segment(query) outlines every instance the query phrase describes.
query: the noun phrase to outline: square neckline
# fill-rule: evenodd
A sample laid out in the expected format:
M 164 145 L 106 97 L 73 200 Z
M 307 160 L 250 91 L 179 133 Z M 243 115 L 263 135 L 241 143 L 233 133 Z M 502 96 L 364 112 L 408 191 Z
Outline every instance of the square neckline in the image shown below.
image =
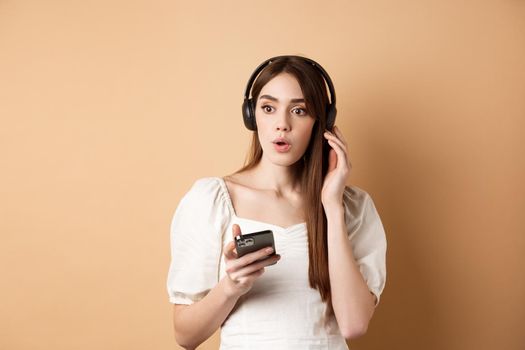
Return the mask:
M 262 224 L 274 227 L 284 231 L 287 231 L 300 226 L 306 226 L 306 221 L 285 227 L 263 221 L 257 220 L 241 217 L 237 215 L 235 210 L 227 187 L 225 181 L 222 177 L 218 177 L 221 188 L 225 195 L 227 203 L 232 213 L 232 215 L 238 219 L 251 222 Z

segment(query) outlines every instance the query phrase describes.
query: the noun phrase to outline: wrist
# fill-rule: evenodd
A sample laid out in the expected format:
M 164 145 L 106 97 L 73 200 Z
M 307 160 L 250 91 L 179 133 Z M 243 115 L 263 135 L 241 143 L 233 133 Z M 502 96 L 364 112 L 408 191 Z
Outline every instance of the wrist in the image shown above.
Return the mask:
M 240 292 L 233 281 L 230 279 L 228 275 L 225 275 L 220 281 L 219 283 L 221 284 L 223 293 L 228 300 L 235 300 L 239 299 L 242 294 Z
M 341 217 L 342 214 L 344 217 L 344 207 L 342 203 L 330 202 L 323 202 L 323 207 L 328 220 L 330 217 L 337 218 Z

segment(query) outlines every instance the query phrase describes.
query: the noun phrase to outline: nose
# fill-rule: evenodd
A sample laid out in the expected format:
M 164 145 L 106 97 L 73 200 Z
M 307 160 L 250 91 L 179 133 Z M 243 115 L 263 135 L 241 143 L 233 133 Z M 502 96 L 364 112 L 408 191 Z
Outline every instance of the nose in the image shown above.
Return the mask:
M 283 131 L 289 131 L 290 129 L 290 122 L 287 114 L 286 111 L 281 112 L 283 113 L 279 113 L 278 117 L 276 119 L 275 126 L 276 130 Z

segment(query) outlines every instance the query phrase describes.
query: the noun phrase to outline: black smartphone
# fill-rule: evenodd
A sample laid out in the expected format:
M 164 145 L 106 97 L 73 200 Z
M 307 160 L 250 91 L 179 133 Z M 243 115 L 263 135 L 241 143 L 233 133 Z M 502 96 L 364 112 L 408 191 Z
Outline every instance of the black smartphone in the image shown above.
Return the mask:
M 272 230 L 265 230 L 261 231 L 239 235 L 235 237 L 235 244 L 237 252 L 238 257 L 242 257 L 246 254 L 268 247 L 273 247 L 273 253 L 264 258 L 258 260 L 264 260 L 276 254 L 275 247 L 273 232 Z

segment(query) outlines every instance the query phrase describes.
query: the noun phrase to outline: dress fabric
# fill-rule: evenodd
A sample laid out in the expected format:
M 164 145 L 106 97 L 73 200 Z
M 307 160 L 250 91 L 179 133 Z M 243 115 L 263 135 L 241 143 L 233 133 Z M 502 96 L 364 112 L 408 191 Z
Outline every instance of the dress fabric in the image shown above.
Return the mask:
M 335 349 L 349 349 L 339 330 L 335 317 L 328 314 L 327 304 L 321 300 L 319 292 L 308 285 L 308 249 L 307 230 L 305 222 L 285 227 L 237 216 L 225 183 L 221 177 L 205 177 L 196 180 L 190 189 L 181 199 L 172 218 L 170 230 L 171 258 L 167 280 L 167 289 L 170 303 L 189 305 L 202 299 L 226 274 L 222 248 L 232 240 L 232 224 L 239 224 L 242 234 L 269 229 L 273 231 L 276 251 L 282 257 L 276 264 L 266 267 L 264 273 L 255 282 L 251 290 L 241 297 L 221 328 L 220 350 L 241 349 Z M 371 292 L 375 294 L 378 303 L 386 281 L 386 237 L 380 218 L 369 194 L 355 185 L 346 186 L 343 196 L 345 222 L 357 264 Z

